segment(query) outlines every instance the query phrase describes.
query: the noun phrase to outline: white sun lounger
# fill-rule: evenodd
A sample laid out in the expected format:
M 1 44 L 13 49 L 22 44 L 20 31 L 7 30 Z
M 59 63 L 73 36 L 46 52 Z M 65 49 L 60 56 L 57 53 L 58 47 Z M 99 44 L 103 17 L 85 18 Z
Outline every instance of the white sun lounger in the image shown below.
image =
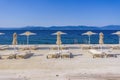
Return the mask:
M 47 59 L 54 58 L 59 58 L 60 56 L 60 52 L 59 52 L 55 50 L 56 51 L 53 50 L 49 52 L 46 57 Z
M 103 58 L 105 56 L 104 52 L 93 49 L 91 49 L 88 51 L 92 54 L 93 58 L 99 57 Z
M 14 59 L 15 54 L 10 52 L 1 51 L 0 54 L 0 58 L 3 59 L 10 59 L 8 58 L 12 56 Z
M 68 50 L 62 50 L 60 55 L 62 59 L 63 58 L 71 58 L 71 54 L 72 55 L 70 51 Z
M 105 51 L 106 58 L 107 57 L 115 57 L 116 58 L 118 54 L 113 53 L 115 52 L 109 51 Z

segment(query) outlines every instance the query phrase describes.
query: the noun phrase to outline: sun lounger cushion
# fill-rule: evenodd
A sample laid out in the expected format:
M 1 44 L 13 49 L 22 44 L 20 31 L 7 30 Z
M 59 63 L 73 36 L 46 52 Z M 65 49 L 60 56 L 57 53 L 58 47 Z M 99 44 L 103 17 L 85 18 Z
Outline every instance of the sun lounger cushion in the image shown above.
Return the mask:
M 59 52 L 60 53 L 61 52 L 55 51 L 51 51 L 47 54 L 46 58 L 47 56 L 47 59 L 52 58 L 59 58 L 60 56 Z
M 88 51 L 91 53 L 94 54 L 102 54 L 103 52 L 92 49 Z
M 61 58 L 71 58 L 71 54 L 72 55 L 70 51 L 68 50 L 62 50 L 60 56 L 61 54 Z
M 116 54 L 111 51 L 107 51 L 105 53 L 107 58 L 108 57 L 117 57 L 117 54 Z
M 18 54 L 16 55 L 16 59 L 26 59 L 31 57 L 32 55 L 33 57 L 33 53 L 25 53 L 23 54 Z
M 104 52 L 99 51 L 92 49 L 88 51 L 93 55 L 93 58 L 99 57 L 103 58 L 105 56 Z

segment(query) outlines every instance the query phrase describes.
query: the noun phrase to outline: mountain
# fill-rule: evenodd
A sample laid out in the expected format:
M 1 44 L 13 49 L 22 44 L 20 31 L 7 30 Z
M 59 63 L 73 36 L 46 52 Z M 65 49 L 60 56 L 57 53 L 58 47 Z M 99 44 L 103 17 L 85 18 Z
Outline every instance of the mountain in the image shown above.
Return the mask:
M 101 27 L 102 30 L 120 30 L 120 25 L 109 25 L 107 26 Z
M 35 26 L 29 26 L 18 28 L 0 28 L 0 30 L 120 30 L 120 25 L 110 25 L 101 27 L 93 26 L 53 26 L 49 27 Z
M 100 29 L 98 27 L 88 26 L 53 26 L 48 28 L 50 29 L 48 30 L 95 30 Z
M 18 28 L 21 30 L 47 30 L 47 28 L 46 27 L 36 26 L 25 26 L 27 27 Z

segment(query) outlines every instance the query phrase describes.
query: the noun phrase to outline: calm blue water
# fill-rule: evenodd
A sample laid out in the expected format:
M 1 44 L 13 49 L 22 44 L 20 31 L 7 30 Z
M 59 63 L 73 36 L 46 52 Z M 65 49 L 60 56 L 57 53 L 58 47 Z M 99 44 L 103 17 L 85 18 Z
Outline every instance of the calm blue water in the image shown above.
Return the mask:
M 55 44 L 56 42 L 56 36 L 54 35 L 50 35 L 53 33 L 57 31 L 54 30 L 34 30 L 30 31 L 33 32 L 37 34 L 38 35 L 30 36 L 29 39 L 29 43 L 32 44 Z M 62 35 L 62 43 L 65 44 L 73 44 L 77 43 L 82 44 L 87 44 L 88 42 L 88 36 L 82 36 L 81 34 L 85 32 L 87 32 L 87 30 L 64 30 L 63 32 L 67 33 L 66 35 Z M 21 44 L 26 44 L 26 36 L 22 36 L 18 34 L 20 34 L 26 31 L 24 30 L 0 30 L 0 32 L 2 32 L 6 34 L 4 35 L 0 35 L 0 44 L 11 44 L 12 42 L 12 37 L 14 32 L 16 32 L 18 35 L 18 43 Z M 94 30 L 96 31 L 92 31 L 98 33 L 103 32 L 104 34 L 104 43 L 107 44 L 118 44 L 118 36 L 116 35 L 112 35 L 110 34 L 117 31 L 113 30 L 105 31 L 107 30 L 99 31 L 101 30 Z M 91 43 L 94 44 L 98 44 L 99 36 L 98 34 L 96 35 L 91 36 Z

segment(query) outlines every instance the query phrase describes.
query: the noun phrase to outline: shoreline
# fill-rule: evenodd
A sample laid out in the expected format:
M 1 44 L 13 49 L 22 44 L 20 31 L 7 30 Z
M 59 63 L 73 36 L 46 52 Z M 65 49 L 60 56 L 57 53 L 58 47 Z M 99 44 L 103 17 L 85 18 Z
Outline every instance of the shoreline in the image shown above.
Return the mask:
M 101 44 L 103 45 L 99 44 L 63 44 L 60 46 L 65 47 L 63 46 L 68 47 L 74 47 L 87 46 L 94 46 L 92 47 L 98 46 L 96 47 L 103 46 L 107 46 L 105 47 L 114 46 L 112 47 L 116 46 L 120 46 L 120 44 Z M 4 46 L 8 47 L 6 46 L 11 47 L 29 47 L 27 46 L 32 47 L 32 46 L 41 47 L 53 47 L 58 45 L 55 44 L 31 44 L 27 45 L 0 45 L 0 47 L 6 47 Z

